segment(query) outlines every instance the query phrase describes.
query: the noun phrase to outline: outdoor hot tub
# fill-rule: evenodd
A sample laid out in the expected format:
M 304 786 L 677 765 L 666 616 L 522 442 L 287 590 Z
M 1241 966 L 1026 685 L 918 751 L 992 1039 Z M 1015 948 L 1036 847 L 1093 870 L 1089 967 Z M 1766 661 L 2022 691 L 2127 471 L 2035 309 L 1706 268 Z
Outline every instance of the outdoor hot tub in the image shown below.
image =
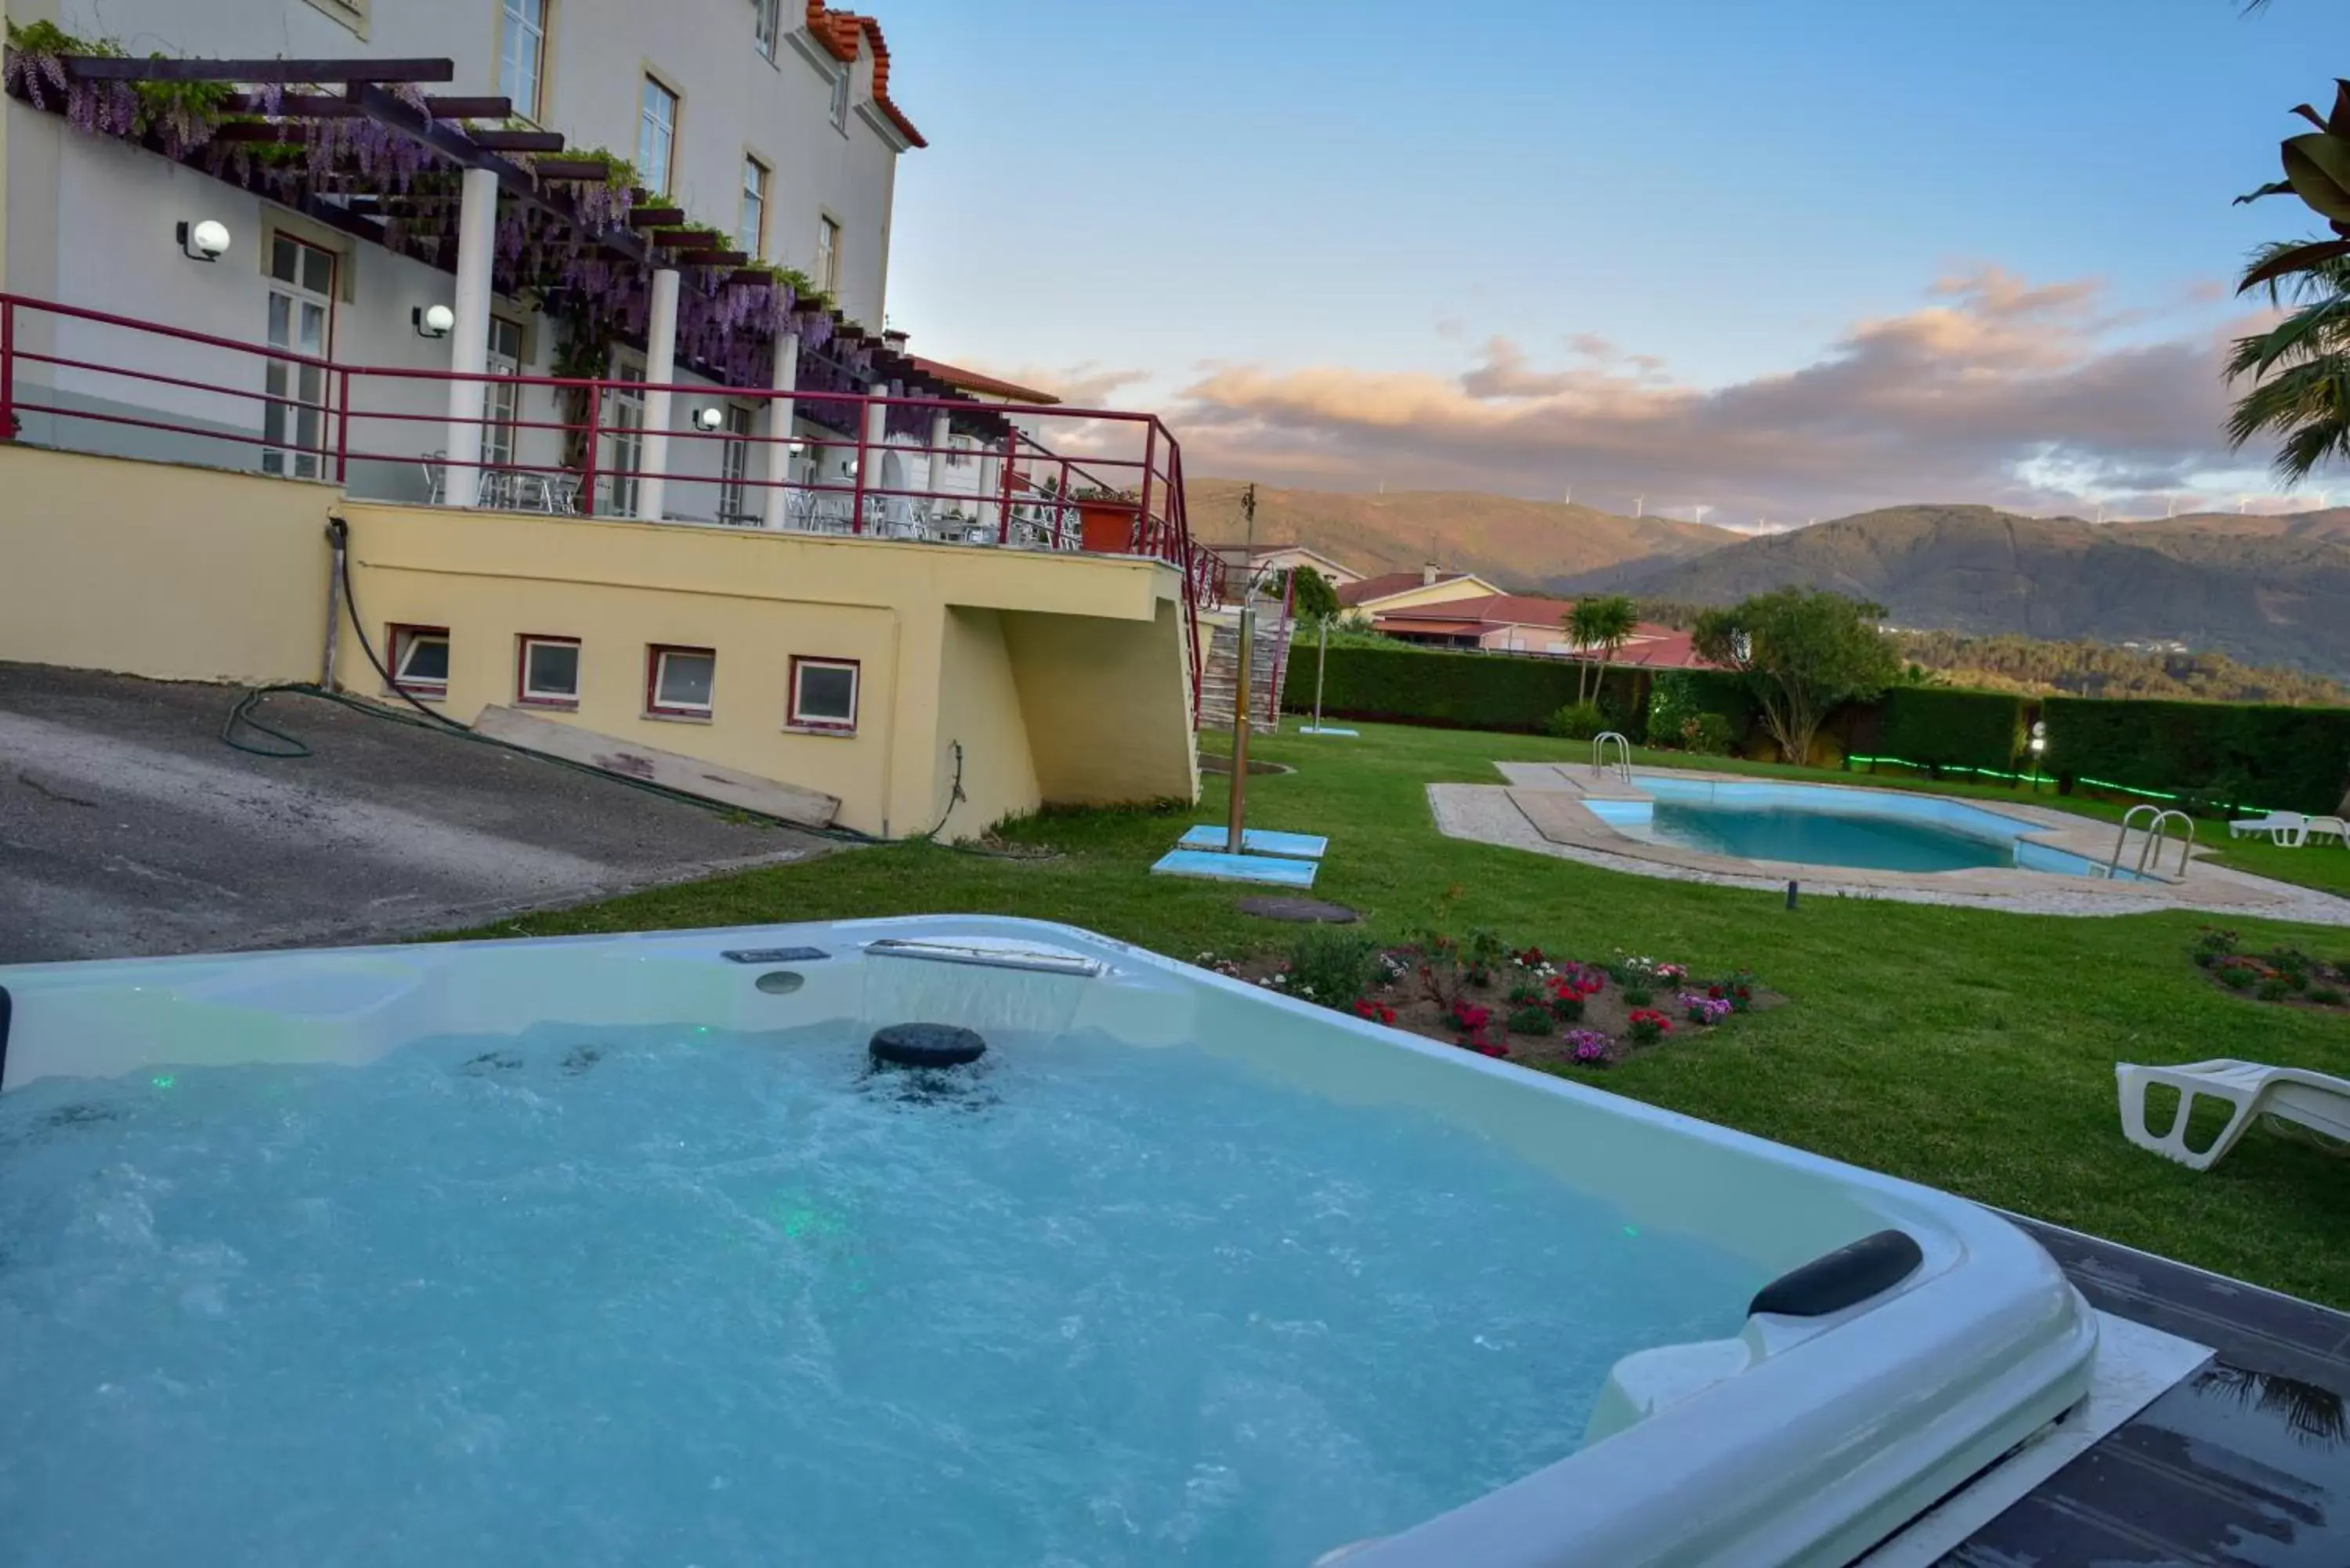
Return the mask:
M 2096 1340 L 2093 1315 L 2037 1245 L 1973 1204 L 1281 998 L 1093 935 L 1031 921 L 945 917 L 745 929 L 0 969 L 11 1006 L 0 1073 L 0 1556 L 25 1563 L 888 1564 L 1424 1568 L 1846 1563 L 2082 1399 Z M 969 1065 L 909 1069 L 868 1051 L 876 1030 L 910 1022 L 961 1024 L 987 1046 Z

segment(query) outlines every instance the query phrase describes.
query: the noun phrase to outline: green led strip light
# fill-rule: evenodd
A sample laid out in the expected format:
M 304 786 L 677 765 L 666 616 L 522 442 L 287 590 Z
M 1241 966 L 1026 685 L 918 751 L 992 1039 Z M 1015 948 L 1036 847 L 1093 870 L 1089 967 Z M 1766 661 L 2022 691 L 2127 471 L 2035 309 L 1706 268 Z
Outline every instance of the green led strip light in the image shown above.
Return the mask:
M 1895 765 L 1924 773 L 1961 774 L 2012 782 L 2054 782 L 2045 774 L 2024 774 L 1946 763 L 1938 769 L 1927 764 L 1896 757 L 1848 754 L 1846 759 L 1847 772 L 1854 763 Z M 2146 789 L 2080 775 L 2075 782 L 2093 788 L 2156 801 L 2177 802 L 2186 798 L 2180 794 Z M 2263 808 L 2213 802 L 2216 808 L 2223 812 L 2264 813 Z

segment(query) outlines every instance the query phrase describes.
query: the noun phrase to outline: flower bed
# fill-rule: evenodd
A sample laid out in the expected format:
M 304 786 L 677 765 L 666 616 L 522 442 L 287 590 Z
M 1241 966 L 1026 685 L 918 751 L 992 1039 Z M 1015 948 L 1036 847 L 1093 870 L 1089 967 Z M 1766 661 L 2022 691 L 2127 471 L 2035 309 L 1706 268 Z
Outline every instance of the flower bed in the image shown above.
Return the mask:
M 1745 969 L 1711 980 L 1693 978 L 1685 965 L 1618 952 L 1604 963 L 1554 958 L 1536 948 L 1515 949 L 1482 930 L 1463 940 L 1431 931 L 1405 945 L 1383 949 L 1360 933 L 1325 928 L 1305 934 L 1288 953 L 1242 958 L 1201 952 L 1198 964 L 1306 1001 L 1483 1054 L 1538 1067 L 1605 1067 L 1644 1051 L 1693 1039 L 1783 999 L 1764 990 Z
M 2330 1012 L 2350 1012 L 2350 960 L 2328 961 L 2281 946 L 2258 954 L 2242 952 L 2236 932 L 2206 926 L 2190 950 L 2192 961 L 2223 989 L 2256 1001 L 2300 1006 Z

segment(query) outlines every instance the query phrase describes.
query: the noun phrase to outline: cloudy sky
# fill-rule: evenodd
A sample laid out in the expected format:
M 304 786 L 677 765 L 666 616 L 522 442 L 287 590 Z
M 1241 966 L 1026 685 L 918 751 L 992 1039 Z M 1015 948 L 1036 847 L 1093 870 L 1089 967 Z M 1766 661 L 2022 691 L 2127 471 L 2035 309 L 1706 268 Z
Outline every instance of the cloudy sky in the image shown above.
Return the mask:
M 892 93 L 933 142 L 900 162 L 889 314 L 921 352 L 1170 419 L 1193 472 L 1339 488 L 1475 487 L 1725 522 L 1779 525 L 1905 500 L 1981 501 L 2033 511 L 2158 516 L 2167 507 L 2314 504 L 2274 493 L 2262 455 L 2225 451 L 2217 356 L 2249 318 L 2228 284 L 2252 244 L 2308 229 L 2293 203 L 2230 204 L 2272 174 L 2293 103 L 2328 99 L 2333 70 L 2350 67 L 2350 9 L 2336 0 L 2278 0 L 2251 18 L 2225 0 L 1448 0 L 875 1 L 892 47 Z

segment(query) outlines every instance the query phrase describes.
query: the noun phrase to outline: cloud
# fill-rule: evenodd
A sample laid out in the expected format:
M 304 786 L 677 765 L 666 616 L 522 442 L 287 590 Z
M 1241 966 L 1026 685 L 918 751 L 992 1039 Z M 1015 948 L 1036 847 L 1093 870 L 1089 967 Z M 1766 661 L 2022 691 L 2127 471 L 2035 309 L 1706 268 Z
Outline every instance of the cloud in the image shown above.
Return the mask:
M 1698 387 L 1666 377 L 1660 361 L 1586 334 L 1565 341 L 1573 358 L 1563 368 L 1538 367 L 1509 338 L 1490 337 L 1458 377 L 1319 368 L 1213 367 L 1183 389 L 1169 411 L 1192 472 L 1352 487 L 1375 472 L 1390 483 L 1548 495 L 1568 483 L 1598 504 L 1707 503 L 1737 518 L 1827 515 L 1904 501 L 1980 501 L 2023 510 L 2077 509 L 2084 499 L 2189 489 L 2194 477 L 2258 465 L 2227 451 L 2220 433 L 2226 392 L 2218 373 L 2224 335 L 2209 331 L 2147 341 L 2141 313 L 2114 309 L 2096 279 L 2035 283 L 1988 265 L 1933 280 L 1918 309 L 1851 324 L 1814 364 L 1722 387 Z

